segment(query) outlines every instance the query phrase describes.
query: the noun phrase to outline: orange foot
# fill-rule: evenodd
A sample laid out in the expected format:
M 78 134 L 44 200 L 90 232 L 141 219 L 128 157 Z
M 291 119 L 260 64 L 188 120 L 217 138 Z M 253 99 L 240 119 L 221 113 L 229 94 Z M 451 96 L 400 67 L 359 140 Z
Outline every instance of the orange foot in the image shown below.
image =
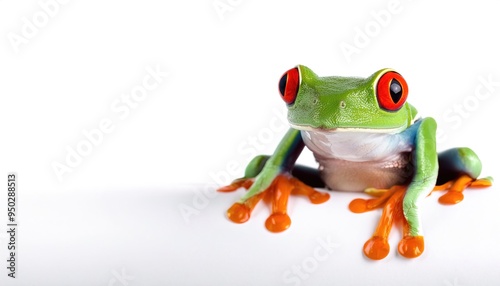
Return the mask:
M 492 185 L 492 180 L 490 177 L 479 179 L 474 179 L 467 175 L 461 175 L 458 179 L 450 181 L 442 185 L 436 186 L 432 191 L 442 191 L 447 190 L 447 192 L 439 198 L 439 203 L 448 205 L 452 204 L 456 204 L 462 201 L 464 197 L 463 192 L 464 189 L 469 187 L 472 188 L 481 188 L 488 187 Z
M 411 236 L 409 232 L 409 227 L 403 215 L 402 203 L 407 186 L 395 186 L 387 190 L 380 190 L 370 189 L 366 192 L 373 194 L 380 195 L 380 197 L 373 199 L 355 199 L 350 203 L 349 208 L 352 212 L 359 213 L 366 212 L 383 206 L 383 211 L 377 227 L 372 237 L 364 244 L 363 251 L 368 258 L 375 260 L 379 260 L 384 258 L 388 255 L 390 248 L 388 241 L 388 237 L 391 229 L 394 222 L 402 222 L 404 234 L 398 248 L 399 253 L 405 257 L 410 258 L 417 257 L 423 252 L 424 246 L 424 241 L 422 236 Z
M 414 258 L 420 256 L 424 250 L 424 240 L 423 236 L 414 236 L 410 235 L 408 223 L 403 214 L 402 203 L 407 186 L 395 186 L 389 189 L 367 189 L 365 192 L 378 198 L 370 199 L 356 199 L 350 202 L 349 209 L 355 213 L 363 213 L 383 206 L 383 211 L 377 227 L 371 239 L 366 242 L 363 248 L 364 254 L 371 259 L 378 260 L 385 258 L 388 254 L 390 249 L 388 242 L 388 236 L 394 222 L 401 222 L 403 226 L 403 237 L 398 246 L 398 252 L 403 256 L 407 258 Z M 433 191 L 449 190 L 449 191 L 438 200 L 444 204 L 455 204 L 463 200 L 463 190 L 468 187 L 479 188 L 491 186 L 492 182 L 492 178 L 476 179 L 464 175 L 455 180 L 439 186 L 436 186 Z
M 272 211 L 265 224 L 267 229 L 272 232 L 280 232 L 288 229 L 291 224 L 291 220 L 287 213 L 287 207 L 288 199 L 290 194 L 308 196 L 309 200 L 314 204 L 319 204 L 327 201 L 330 196 L 328 193 L 321 193 L 303 183 L 297 179 L 289 176 L 285 174 L 281 174 L 276 177 L 271 185 L 264 191 L 252 197 L 241 203 L 239 202 L 233 204 L 227 211 L 227 215 L 230 220 L 236 223 L 244 223 L 249 219 L 252 211 L 259 201 L 264 198 L 264 201 L 271 203 Z M 249 189 L 253 183 L 253 179 L 238 179 L 229 185 L 218 189 L 219 192 L 229 192 L 237 190 L 241 187 Z

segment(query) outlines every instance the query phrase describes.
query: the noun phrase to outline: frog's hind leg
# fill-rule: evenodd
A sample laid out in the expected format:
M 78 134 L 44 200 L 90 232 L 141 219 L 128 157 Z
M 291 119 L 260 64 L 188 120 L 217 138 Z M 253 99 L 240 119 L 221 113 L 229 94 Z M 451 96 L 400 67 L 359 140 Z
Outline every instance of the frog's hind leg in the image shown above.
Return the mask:
M 317 168 L 313 168 L 301 165 L 296 165 L 291 169 L 291 174 L 296 178 L 305 184 L 313 188 L 326 188 L 326 185 L 320 175 L 320 173 L 318 169 Z
M 444 190 L 449 190 L 445 194 L 440 197 L 439 202 L 443 204 L 456 204 L 463 200 L 463 190 L 468 187 L 484 187 L 491 186 L 493 178 L 489 177 L 478 179 L 481 172 L 482 166 L 481 161 L 474 151 L 473 152 L 470 148 L 463 147 L 459 148 L 454 148 L 442 152 L 438 154 L 439 169 L 437 184 L 433 191 Z

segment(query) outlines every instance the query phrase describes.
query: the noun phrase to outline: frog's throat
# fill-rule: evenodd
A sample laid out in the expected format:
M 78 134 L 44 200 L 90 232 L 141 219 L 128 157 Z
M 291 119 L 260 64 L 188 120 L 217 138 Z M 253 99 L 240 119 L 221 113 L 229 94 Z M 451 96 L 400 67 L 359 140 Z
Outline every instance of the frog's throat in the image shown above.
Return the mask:
M 309 126 L 292 124 L 290 123 L 291 127 L 297 130 L 305 131 L 309 131 L 334 132 L 352 132 L 379 133 L 383 133 L 392 134 L 399 133 L 407 129 L 409 127 L 405 125 L 399 127 L 393 128 L 351 128 L 347 127 L 337 128 L 331 128 L 327 129 L 323 128 L 317 128 Z

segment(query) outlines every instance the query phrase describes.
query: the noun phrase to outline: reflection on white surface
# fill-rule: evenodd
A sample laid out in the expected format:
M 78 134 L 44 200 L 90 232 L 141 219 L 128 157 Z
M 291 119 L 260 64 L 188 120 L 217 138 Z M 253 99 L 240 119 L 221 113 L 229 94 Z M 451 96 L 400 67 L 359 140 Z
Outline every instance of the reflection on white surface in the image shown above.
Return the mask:
M 47 195 L 22 196 L 19 220 L 19 278 L 14 281 L 0 275 L 1 285 L 330 285 L 447 285 L 456 281 L 461 285 L 489 285 L 500 280 L 500 274 L 496 269 L 500 262 L 499 233 L 500 217 L 497 210 L 500 194 L 495 187 L 478 191 L 466 190 L 464 202 L 454 206 L 442 206 L 437 202 L 438 194 L 433 194 L 424 201 L 422 216 L 425 230 L 426 250 L 420 258 L 409 260 L 398 256 L 396 247 L 402 232 L 395 226 L 390 236 L 391 253 L 382 261 L 372 261 L 365 258 L 361 252 L 364 242 L 372 235 L 381 210 L 363 214 L 353 214 L 346 208 L 349 202 L 361 194 L 332 192 L 330 201 L 320 205 L 312 205 L 302 197 L 291 197 L 289 207 L 292 224 L 291 229 L 279 234 L 272 234 L 263 227 L 270 210 L 263 204 L 257 206 L 250 221 L 240 225 L 229 222 L 224 215 L 226 209 L 242 195 L 242 191 L 226 194 L 210 193 L 212 197 L 199 206 L 196 202 L 199 193 L 207 190 L 205 186 L 168 189 L 93 191 Z M 198 207 L 199 212 L 191 215 L 187 220 L 180 209 L 182 205 Z M 3 246 L 0 255 L 7 257 Z

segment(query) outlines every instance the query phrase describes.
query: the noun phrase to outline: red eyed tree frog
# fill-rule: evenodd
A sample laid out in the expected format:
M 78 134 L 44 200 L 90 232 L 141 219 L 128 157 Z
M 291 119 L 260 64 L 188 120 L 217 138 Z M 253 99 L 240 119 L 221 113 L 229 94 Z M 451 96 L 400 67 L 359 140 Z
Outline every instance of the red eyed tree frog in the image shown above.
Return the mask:
M 367 78 L 339 77 L 320 77 L 307 67 L 300 65 L 285 72 L 279 82 L 279 91 L 288 109 L 288 119 L 291 127 L 271 156 L 257 156 L 247 166 L 244 177 L 236 180 L 231 184 L 218 190 L 224 192 L 233 191 L 241 187 L 248 189 L 247 193 L 227 211 L 228 218 L 238 224 L 248 220 L 255 205 L 263 198 L 272 203 L 272 213 L 266 221 L 267 230 L 279 232 L 289 228 L 291 221 L 286 210 L 289 194 L 307 195 L 312 203 L 321 203 L 329 200 L 329 194 L 318 192 L 313 188 L 326 188 L 338 191 L 364 191 L 377 197 L 373 199 L 354 199 L 349 206 L 351 211 L 359 213 L 379 207 L 384 207 L 380 221 L 372 237 L 364 245 L 363 251 L 370 259 L 383 259 L 389 252 L 388 235 L 394 221 L 401 221 L 403 226 L 403 237 L 398 246 L 399 254 L 409 258 L 418 257 L 424 251 L 424 242 L 419 210 L 420 202 L 434 190 L 449 190 L 440 199 L 441 203 L 452 204 L 460 202 L 463 198 L 462 190 L 467 187 L 484 187 L 492 184 L 492 178 L 478 179 L 482 166 L 478 157 L 470 148 L 454 148 L 438 154 L 436 150 L 436 121 L 432 118 L 419 118 L 416 109 L 407 102 L 408 88 L 406 81 L 399 73 L 391 69 L 382 69 Z M 305 146 L 312 151 L 319 165 L 319 170 L 294 164 Z

